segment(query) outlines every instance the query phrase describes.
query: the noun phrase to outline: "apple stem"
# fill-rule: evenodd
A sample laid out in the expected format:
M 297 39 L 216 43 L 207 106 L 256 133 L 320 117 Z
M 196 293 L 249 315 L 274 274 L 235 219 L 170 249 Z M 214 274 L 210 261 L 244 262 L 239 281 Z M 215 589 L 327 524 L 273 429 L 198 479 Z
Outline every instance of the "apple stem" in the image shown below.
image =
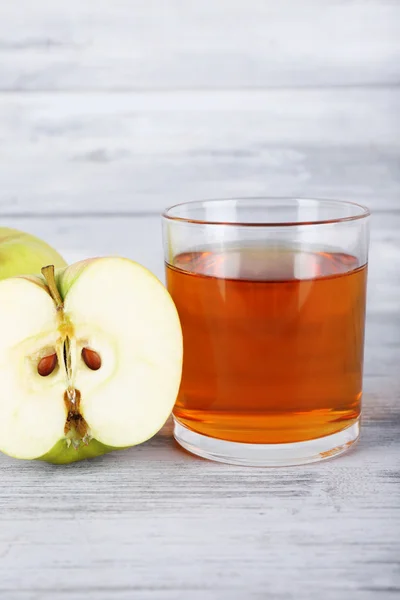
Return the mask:
M 57 311 L 63 310 L 64 306 L 62 298 L 56 284 L 55 276 L 55 272 L 54 265 L 49 265 L 42 268 L 41 272 L 48 286 L 50 294 L 54 301 L 56 305 Z

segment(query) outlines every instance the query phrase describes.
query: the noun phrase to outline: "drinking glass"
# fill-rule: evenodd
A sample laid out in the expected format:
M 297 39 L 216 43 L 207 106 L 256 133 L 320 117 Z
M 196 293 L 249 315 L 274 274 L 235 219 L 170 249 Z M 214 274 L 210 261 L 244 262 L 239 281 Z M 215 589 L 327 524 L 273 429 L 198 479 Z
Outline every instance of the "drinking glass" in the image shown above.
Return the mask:
M 177 307 L 183 329 L 184 353 L 182 382 L 174 411 L 174 435 L 179 444 L 194 454 L 217 461 L 249 465 L 280 466 L 315 462 L 340 454 L 352 446 L 359 436 L 361 406 L 369 224 L 369 209 L 353 203 L 328 200 L 272 198 L 238 199 L 190 202 L 171 207 L 162 215 L 167 287 Z

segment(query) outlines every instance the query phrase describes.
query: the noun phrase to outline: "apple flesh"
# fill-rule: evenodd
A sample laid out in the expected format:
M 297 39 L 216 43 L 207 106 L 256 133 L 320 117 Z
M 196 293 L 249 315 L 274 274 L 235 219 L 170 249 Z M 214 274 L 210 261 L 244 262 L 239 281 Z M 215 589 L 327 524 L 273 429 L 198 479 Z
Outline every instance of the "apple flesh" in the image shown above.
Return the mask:
M 0 280 L 10 277 L 23 274 L 40 273 L 41 269 L 43 265 L 52 264 L 57 268 L 65 267 L 66 264 L 62 257 L 51 247 L 46 243 L 38 238 L 29 234 L 14 229 L 4 228 L 0 228 Z
M 67 463 L 142 443 L 154 435 L 162 426 L 170 414 L 178 392 L 182 368 L 182 333 L 175 305 L 167 291 L 154 275 L 133 261 L 121 258 L 99 258 L 81 262 L 55 273 L 52 266 L 43 269 L 44 277 L 10 278 L 0 282 L 0 382 L 0 451 L 14 457 L 24 459 L 40 459 L 55 463 Z

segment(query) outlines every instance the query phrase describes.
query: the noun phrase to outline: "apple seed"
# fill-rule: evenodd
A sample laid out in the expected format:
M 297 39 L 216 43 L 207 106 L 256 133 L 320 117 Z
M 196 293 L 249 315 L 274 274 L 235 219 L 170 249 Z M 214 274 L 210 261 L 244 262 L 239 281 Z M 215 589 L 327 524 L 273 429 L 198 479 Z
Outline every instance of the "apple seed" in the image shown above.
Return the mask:
M 95 371 L 99 369 L 101 366 L 101 359 L 100 355 L 96 352 L 88 348 L 83 348 L 82 351 L 82 356 L 83 360 L 88 368 Z
M 57 364 L 57 356 L 55 353 L 44 357 L 39 361 L 37 369 L 39 374 L 44 377 L 49 376 L 54 370 Z

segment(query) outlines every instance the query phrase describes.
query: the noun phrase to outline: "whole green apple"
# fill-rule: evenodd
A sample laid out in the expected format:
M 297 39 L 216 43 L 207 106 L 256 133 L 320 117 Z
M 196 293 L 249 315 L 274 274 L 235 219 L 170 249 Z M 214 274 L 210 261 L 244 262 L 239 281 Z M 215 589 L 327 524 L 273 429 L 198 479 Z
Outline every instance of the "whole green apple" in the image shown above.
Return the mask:
M 66 263 L 60 255 L 51 247 L 45 242 L 36 237 L 24 232 L 8 228 L 0 228 L 0 280 L 17 275 L 25 274 L 40 273 L 42 265 L 53 264 L 56 268 L 65 267 Z
M 167 291 L 154 275 L 133 261 L 122 258 L 112 257 L 86 260 L 55 272 L 53 265 L 42 268 L 42 277 L 32 276 L 10 278 L 0 282 L 0 451 L 16 458 L 43 460 L 59 464 L 68 463 L 139 444 L 153 436 L 167 420 L 176 398 L 181 378 L 183 349 L 181 327 L 175 306 Z

